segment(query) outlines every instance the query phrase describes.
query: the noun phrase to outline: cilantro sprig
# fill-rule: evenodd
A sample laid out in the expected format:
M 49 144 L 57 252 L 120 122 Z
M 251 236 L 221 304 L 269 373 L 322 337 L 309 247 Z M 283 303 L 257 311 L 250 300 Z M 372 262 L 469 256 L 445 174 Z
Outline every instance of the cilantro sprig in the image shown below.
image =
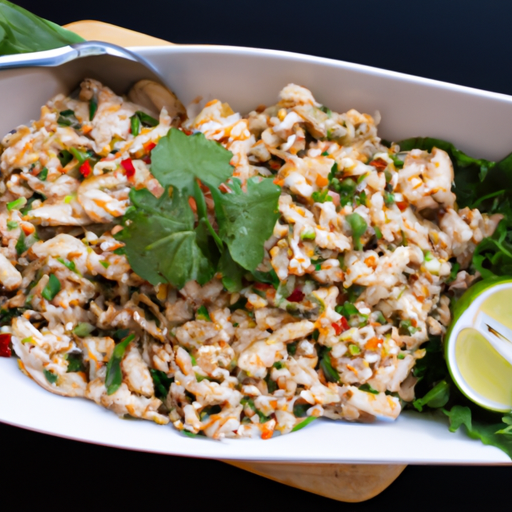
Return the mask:
M 263 259 L 265 242 L 271 235 L 278 216 L 277 204 L 281 189 L 271 179 L 253 177 L 247 180 L 245 191 L 240 180 L 232 177 L 233 168 L 230 164 L 232 153 L 216 142 L 208 139 L 200 133 L 189 136 L 173 127 L 152 152 L 151 172 L 166 190 L 159 199 L 146 189 L 130 190 L 131 207 L 124 216 L 124 229 L 115 237 L 125 244 L 125 253 L 134 271 L 153 285 L 167 281 L 179 289 L 192 279 L 203 285 L 218 271 L 222 274 L 224 286 L 231 292 L 242 289 L 242 276 L 248 271 L 253 272 Z M 210 190 L 214 203 L 218 233 L 213 227 L 208 216 L 204 194 L 205 186 Z M 218 189 L 223 183 L 225 194 Z

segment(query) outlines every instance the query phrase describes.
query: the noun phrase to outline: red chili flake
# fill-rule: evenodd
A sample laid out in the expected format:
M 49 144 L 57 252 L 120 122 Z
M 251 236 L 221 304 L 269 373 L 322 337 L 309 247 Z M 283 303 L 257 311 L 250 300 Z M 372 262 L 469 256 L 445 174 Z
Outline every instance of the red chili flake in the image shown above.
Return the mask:
M 128 158 L 122 161 L 121 162 L 121 166 L 125 169 L 127 178 L 129 178 L 129 179 L 135 175 L 135 169 L 132 160 Z
M 279 161 L 275 160 L 270 160 L 269 163 L 269 167 L 270 165 L 271 169 L 276 170 L 276 171 L 280 169 L 282 165 Z
M 345 317 L 341 317 L 340 321 L 337 323 L 332 323 L 332 327 L 334 328 L 336 335 L 339 335 L 349 329 L 349 325 Z
M 149 153 L 156 147 L 156 143 L 155 143 L 151 141 L 144 144 L 144 149 Z
M 265 283 L 260 283 L 258 282 L 254 284 L 253 287 L 259 290 L 263 290 L 261 291 L 267 290 L 267 289 L 272 287 L 272 285 Z
M 151 164 L 151 159 L 150 155 L 146 155 L 146 156 L 142 158 L 142 161 L 146 163 L 147 164 Z
M 376 168 L 377 170 L 382 171 L 386 169 L 388 165 L 388 163 L 384 160 L 380 158 L 377 158 L 368 164 Z
M 401 201 L 396 203 L 401 212 L 403 211 L 408 207 L 408 203 L 404 201 Z
M 11 334 L 0 334 L 0 357 L 11 357 L 12 354 L 10 346 L 11 338 Z
M 82 175 L 86 178 L 91 174 L 92 170 L 89 159 L 88 161 L 87 159 L 80 167 L 79 170 Z
M 304 299 L 305 295 L 301 290 L 297 288 L 292 293 L 287 299 L 290 302 L 300 302 Z

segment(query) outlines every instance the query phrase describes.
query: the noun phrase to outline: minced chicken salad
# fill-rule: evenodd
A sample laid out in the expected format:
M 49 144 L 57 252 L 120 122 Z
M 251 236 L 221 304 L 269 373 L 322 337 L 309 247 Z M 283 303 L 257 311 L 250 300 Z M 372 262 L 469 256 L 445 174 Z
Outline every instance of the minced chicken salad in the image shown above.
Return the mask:
M 426 355 L 421 345 L 431 336 L 441 336 L 450 322 L 449 290 L 465 289 L 474 277 L 466 271 L 478 242 L 493 233 L 502 216 L 481 214 L 478 209 L 458 208 L 451 188 L 454 170 L 448 154 L 442 149 L 401 151 L 397 144 L 383 145 L 377 134 L 378 118 L 352 110 L 340 115 L 317 102 L 310 91 L 292 83 L 283 88 L 276 105 L 241 116 L 220 100 L 209 101 L 195 118 L 174 117 L 163 108 L 158 119 L 92 79 L 83 81 L 79 97 L 56 96 L 42 107 L 40 119 L 10 132 L 2 141 L 0 197 L 1 353 L 9 356 L 12 346 L 22 372 L 53 394 L 90 399 L 116 413 L 172 425 L 183 432 L 211 437 L 270 437 L 299 429 L 318 417 L 356 421 L 397 418 L 404 404 L 415 399 L 414 365 Z

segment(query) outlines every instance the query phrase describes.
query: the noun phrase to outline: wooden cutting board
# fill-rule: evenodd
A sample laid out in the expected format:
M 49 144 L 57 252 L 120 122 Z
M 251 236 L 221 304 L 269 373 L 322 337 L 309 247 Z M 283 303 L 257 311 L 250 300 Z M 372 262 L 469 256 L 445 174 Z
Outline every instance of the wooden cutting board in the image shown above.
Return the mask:
M 340 464 L 314 464 L 236 461 L 226 461 L 225 462 L 245 470 L 284 484 L 330 498 L 335 500 L 347 502 L 359 502 L 367 500 L 377 495 L 389 486 L 401 473 L 405 469 L 405 465 Z M 99 40 L 122 46 L 153 46 L 172 45 L 173 43 L 134 31 L 106 23 L 92 20 L 72 22 L 64 27 L 89 40 Z

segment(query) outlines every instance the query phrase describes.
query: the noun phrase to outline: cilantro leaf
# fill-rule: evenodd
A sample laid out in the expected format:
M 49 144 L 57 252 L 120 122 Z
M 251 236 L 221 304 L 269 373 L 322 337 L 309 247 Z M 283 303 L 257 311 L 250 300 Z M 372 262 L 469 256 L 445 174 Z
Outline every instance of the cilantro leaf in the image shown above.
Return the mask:
M 135 208 L 125 214 L 125 228 L 115 236 L 125 244 L 126 255 L 133 270 L 141 277 L 154 285 L 168 281 L 178 288 L 182 288 L 189 280 L 195 280 L 204 285 L 213 277 L 214 269 L 199 247 L 194 226 L 194 216 L 186 198 L 181 192 L 175 189 L 170 199 L 168 188 L 160 198 L 156 198 L 146 189 L 137 190 L 131 189 L 130 199 Z
M 118 390 L 122 383 L 122 371 L 120 365 L 125 353 L 127 346 L 135 339 L 135 335 L 131 334 L 118 344 L 116 346 L 107 364 L 107 369 L 105 379 L 105 386 L 107 390 L 107 394 L 111 395 Z
M 177 129 L 171 128 L 167 135 L 161 139 L 152 152 L 151 159 L 151 172 L 164 187 L 171 185 L 179 189 L 189 196 L 194 195 L 194 182 L 198 179 L 212 187 L 217 187 L 229 178 L 233 172 L 233 168 L 229 163 L 233 154 L 216 142 L 206 139 L 204 135 L 200 133 L 189 136 Z
M 240 179 L 234 178 L 230 185 L 231 193 L 222 194 L 217 188 L 210 187 L 215 204 L 215 210 L 219 227 L 219 235 L 226 242 L 233 260 L 247 270 L 254 271 L 263 259 L 264 253 L 264 244 L 271 235 L 279 215 L 277 208 L 278 200 L 280 193 L 280 187 L 274 184 L 271 178 L 264 179 L 251 178 L 246 181 L 247 192 L 243 192 Z

